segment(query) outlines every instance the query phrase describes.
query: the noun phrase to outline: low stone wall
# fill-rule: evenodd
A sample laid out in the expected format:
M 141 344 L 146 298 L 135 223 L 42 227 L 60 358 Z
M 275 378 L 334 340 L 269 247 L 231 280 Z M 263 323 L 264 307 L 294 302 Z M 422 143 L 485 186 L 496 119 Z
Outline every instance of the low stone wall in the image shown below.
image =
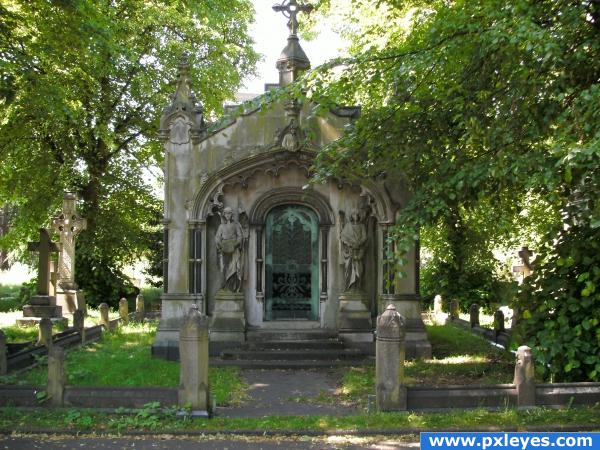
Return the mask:
M 509 406 L 516 406 L 517 398 L 516 386 L 510 384 L 504 385 L 476 386 L 455 386 L 435 387 L 437 388 L 422 386 L 408 387 L 407 392 L 407 410 L 430 410 L 464 408 L 497 408 Z

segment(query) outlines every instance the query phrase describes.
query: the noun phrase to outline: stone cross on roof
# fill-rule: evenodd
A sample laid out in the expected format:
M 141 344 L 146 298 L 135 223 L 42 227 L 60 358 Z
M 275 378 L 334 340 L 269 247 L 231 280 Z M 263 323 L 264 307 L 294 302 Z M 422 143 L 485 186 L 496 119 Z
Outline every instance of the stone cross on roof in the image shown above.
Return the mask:
M 28 251 L 35 251 L 39 252 L 38 274 L 37 287 L 37 295 L 49 295 L 50 269 L 50 263 L 51 253 L 60 251 L 56 243 L 52 242 L 46 229 L 42 228 L 40 230 L 40 242 L 30 242 L 28 246 Z
M 276 4 L 272 7 L 274 11 L 278 12 L 282 12 L 285 17 L 289 18 L 288 24 L 287 24 L 290 31 L 290 35 L 295 36 L 297 33 L 299 24 L 297 18 L 298 12 L 302 12 L 309 13 L 313 10 L 313 6 L 309 4 L 298 4 L 296 0 L 285 0 L 280 4 Z

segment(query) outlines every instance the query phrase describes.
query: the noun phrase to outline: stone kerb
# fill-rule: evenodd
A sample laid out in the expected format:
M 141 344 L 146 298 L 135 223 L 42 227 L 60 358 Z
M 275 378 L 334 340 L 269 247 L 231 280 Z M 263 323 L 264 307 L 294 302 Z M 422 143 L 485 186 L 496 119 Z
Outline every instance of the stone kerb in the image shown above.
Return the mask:
M 121 298 L 119 302 L 119 314 L 120 318 L 124 325 L 127 325 L 129 322 L 129 313 L 128 302 L 126 298 Z
M 100 323 L 103 327 L 104 325 L 105 330 L 110 331 L 109 311 L 109 307 L 107 303 L 103 303 L 99 305 L 100 317 Z
M 479 307 L 477 303 L 472 303 L 469 309 L 470 323 L 471 328 L 473 328 L 480 325 L 479 311 Z
M 145 317 L 145 303 L 144 298 L 142 294 L 139 294 L 136 298 L 136 320 L 141 322 L 144 321 Z
M 376 364 L 376 399 L 377 409 L 381 411 L 407 410 L 407 390 L 404 378 L 404 371 L 406 322 L 403 316 L 398 313 L 394 305 L 390 304 L 383 313 L 377 319 Z
M 520 346 L 517 351 L 516 358 L 514 378 L 514 382 L 517 392 L 517 403 L 519 407 L 533 407 L 536 403 L 536 397 L 535 393 L 536 389 L 535 382 L 535 374 L 533 358 L 531 349 L 527 346 Z
M 54 346 L 49 350 L 48 359 L 48 374 L 47 391 L 51 406 L 63 406 L 64 394 L 66 382 L 64 363 L 65 358 L 64 349 L 58 346 Z
M 52 347 L 52 329 L 53 325 L 50 318 L 42 318 L 39 323 L 39 329 L 38 340 L 37 345 L 44 346 L 49 349 Z
M 209 385 L 208 378 L 209 356 L 209 320 L 207 316 L 200 313 L 197 305 L 192 305 L 184 320 L 180 332 L 180 384 L 178 394 L 178 402 L 181 407 L 191 407 L 193 416 L 209 416 Z

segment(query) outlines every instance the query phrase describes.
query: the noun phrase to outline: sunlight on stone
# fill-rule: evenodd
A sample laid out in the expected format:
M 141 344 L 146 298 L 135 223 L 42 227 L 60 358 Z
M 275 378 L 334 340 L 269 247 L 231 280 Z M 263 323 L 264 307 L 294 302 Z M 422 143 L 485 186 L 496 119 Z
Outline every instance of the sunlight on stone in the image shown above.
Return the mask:
M 269 384 L 261 383 L 255 383 L 251 385 L 250 384 L 249 389 L 263 388 L 269 386 Z

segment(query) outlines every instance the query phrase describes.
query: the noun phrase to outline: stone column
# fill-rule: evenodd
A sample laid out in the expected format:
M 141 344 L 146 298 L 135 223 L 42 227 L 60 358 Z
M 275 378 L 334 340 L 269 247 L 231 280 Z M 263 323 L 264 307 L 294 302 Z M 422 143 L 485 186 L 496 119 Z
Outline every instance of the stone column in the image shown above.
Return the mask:
M 129 319 L 128 302 L 126 298 L 121 298 L 119 302 L 119 314 L 120 318 L 124 325 L 126 325 L 129 323 Z
M 498 309 L 494 314 L 494 318 L 493 327 L 495 331 L 496 335 L 497 335 L 501 332 L 505 332 L 505 318 L 504 314 L 502 310 Z
M 62 406 L 64 399 L 64 391 L 66 383 L 66 379 L 64 367 L 65 354 L 63 348 L 57 346 L 50 349 L 48 357 L 48 374 L 47 391 L 51 406 Z
M 534 365 L 531 348 L 527 346 L 520 346 L 517 351 L 514 378 L 514 382 L 517 392 L 517 405 L 520 407 L 524 407 L 535 406 L 536 397 L 535 394 L 535 376 Z
M 0 330 L 0 376 L 8 374 L 7 373 L 7 347 L 6 336 L 4 332 Z
M 105 303 L 103 303 L 99 305 L 100 317 L 100 324 L 104 326 L 106 330 L 106 331 L 110 331 L 109 314 L 109 306 Z
M 472 303 L 469 310 L 471 328 L 473 328 L 477 326 L 479 326 L 480 322 L 479 321 L 479 307 L 476 303 Z
M 77 309 L 73 314 L 73 328 L 80 334 L 82 343 L 86 342 L 85 341 L 85 332 L 84 315 L 84 311 L 80 309 Z
M 52 328 L 53 324 L 50 318 L 42 318 L 39 323 L 39 335 L 37 345 L 46 346 L 49 351 L 52 346 Z
M 405 337 L 405 319 L 396 310 L 394 305 L 390 304 L 377 320 L 376 365 L 376 395 L 377 409 L 381 411 L 402 410 L 407 410 L 407 392 L 404 379 Z
M 139 294 L 136 298 L 136 319 L 141 322 L 145 319 L 145 305 L 144 298 L 142 294 Z
M 180 331 L 180 383 L 178 395 L 178 402 L 180 406 L 191 405 L 192 409 L 196 411 L 195 415 L 208 414 L 209 406 L 209 389 L 208 378 L 209 356 L 209 336 L 208 332 L 209 326 L 208 316 L 199 313 L 198 306 L 194 304 L 185 318 Z
M 460 310 L 459 303 L 457 299 L 453 299 L 452 301 L 451 299 L 450 310 L 450 319 L 457 319 L 459 318 Z

